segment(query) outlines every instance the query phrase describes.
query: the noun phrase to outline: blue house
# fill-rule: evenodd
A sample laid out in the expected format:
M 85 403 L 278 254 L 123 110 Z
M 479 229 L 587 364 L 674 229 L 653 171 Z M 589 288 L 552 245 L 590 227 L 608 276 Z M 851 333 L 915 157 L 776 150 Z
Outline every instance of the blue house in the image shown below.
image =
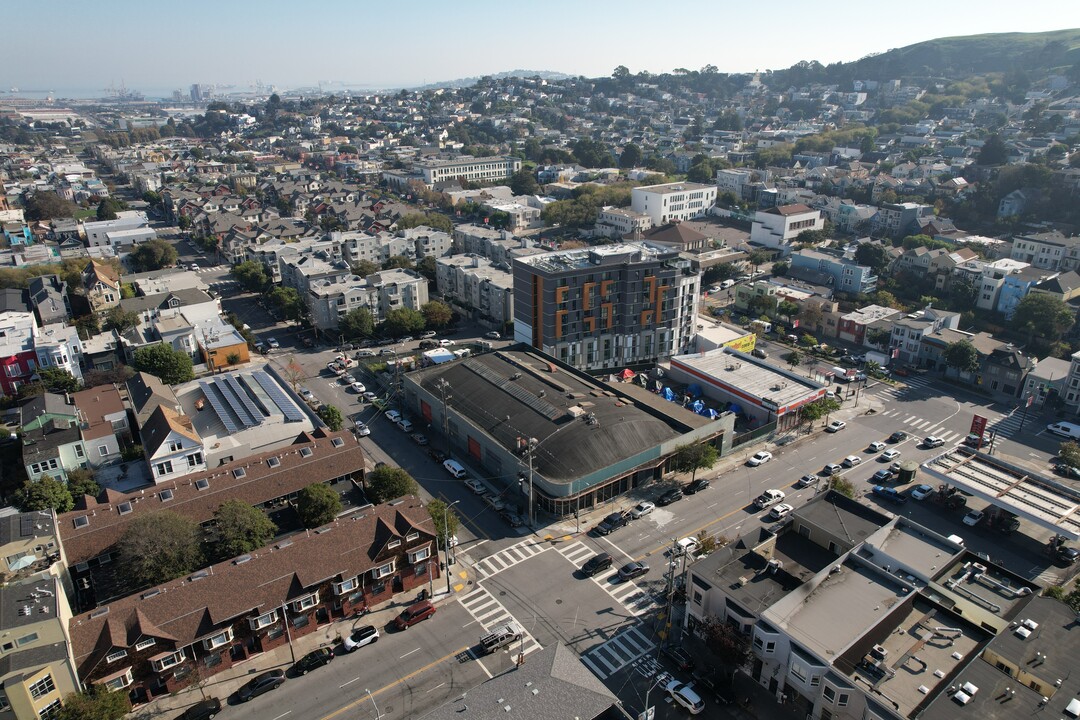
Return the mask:
M 1011 318 L 1018 304 L 1030 291 L 1037 284 L 1057 274 L 1058 273 L 1033 267 L 1026 267 L 1017 272 L 1005 275 L 998 294 L 996 310 L 1007 318 Z
M 33 244 L 33 237 L 29 226 L 21 222 L 8 222 L 2 224 L 2 231 L 5 239 L 9 246 L 13 247 L 23 245 L 29 245 Z
M 876 290 L 877 277 L 869 267 L 861 266 L 853 260 L 840 255 L 834 255 L 819 251 L 804 249 L 790 255 L 791 270 L 807 270 L 822 273 L 832 278 L 832 290 L 849 293 L 872 292 Z

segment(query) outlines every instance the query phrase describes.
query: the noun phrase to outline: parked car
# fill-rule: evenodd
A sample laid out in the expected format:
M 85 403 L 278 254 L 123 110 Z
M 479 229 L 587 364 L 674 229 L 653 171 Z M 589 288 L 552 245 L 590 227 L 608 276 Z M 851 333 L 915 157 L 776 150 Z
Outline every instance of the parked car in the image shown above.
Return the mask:
M 872 480 L 880 483 L 889 481 L 893 478 L 893 473 L 888 469 L 887 468 L 876 471 L 872 477 Z
M 699 541 L 694 537 L 684 537 L 676 542 L 673 555 L 677 557 L 684 555 L 693 556 L 699 548 Z
M 304 675 L 313 670 L 328 664 L 333 661 L 335 657 L 334 652 L 331 648 L 323 647 L 315 650 L 304 656 L 294 664 L 293 670 L 296 675 Z
M 931 485 L 921 484 L 913 487 L 910 493 L 911 498 L 920 501 L 925 499 L 933 495 L 935 491 Z
M 419 349 L 422 350 L 435 349 L 433 348 L 439 347 L 437 341 L 433 339 L 424 339 L 419 342 Z
M 798 488 L 803 488 L 810 487 L 817 484 L 820 480 L 819 476 L 811 474 L 805 474 L 799 478 L 795 485 Z
M 872 488 L 873 494 L 887 501 L 897 504 L 903 504 L 907 502 L 908 498 L 904 495 L 894 488 L 877 485 Z
M 367 625 L 358 628 L 345 638 L 344 643 L 344 647 L 345 651 L 351 653 L 363 646 L 373 644 L 377 642 L 380 636 L 378 630 L 373 626 Z
M 895 460 L 901 455 L 900 451 L 893 449 L 889 449 L 880 455 L 878 459 L 881 462 L 890 462 Z
M 687 709 L 690 714 L 695 715 L 700 714 L 704 709 L 705 705 L 704 701 L 694 690 L 690 685 L 673 679 L 665 685 L 665 691 L 670 695 L 674 702 Z
M 243 685 L 238 692 L 238 698 L 240 702 L 246 702 L 256 697 L 279 687 L 285 682 L 285 677 L 284 670 L 280 669 L 275 669 L 258 675 Z
M 521 515 L 507 509 L 500 512 L 500 516 L 513 528 L 521 527 L 526 524 L 526 519 Z
M 362 422 L 357 421 L 355 424 L 354 431 L 357 436 L 369 436 L 371 432 L 370 428 Z
M 694 658 L 681 646 L 668 644 L 663 646 L 662 653 L 674 662 L 677 668 L 681 671 L 689 671 L 693 669 L 695 664 Z
M 839 431 L 846 427 L 846 423 L 842 421 L 832 421 L 826 426 L 825 431 L 827 432 L 834 433 Z
M 822 472 L 826 476 L 830 476 L 834 475 L 839 474 L 844 470 L 840 465 L 833 463 L 829 463 L 824 466 Z
M 964 524 L 972 527 L 978 525 L 986 515 L 983 511 L 975 510 L 970 510 L 965 515 L 962 520 Z
M 280 344 L 276 339 L 272 337 L 266 338 L 266 343 L 270 348 L 275 349 L 280 349 Z
M 401 419 L 401 415 L 398 411 L 394 410 L 388 410 L 384 412 L 384 416 L 392 423 L 397 424 Z
M 907 439 L 908 435 L 906 432 L 901 431 L 897 431 L 889 435 L 888 442 L 893 443 L 898 443 L 902 442 Z
M 649 571 L 649 567 L 646 563 L 638 561 L 633 561 L 621 567 L 618 572 L 619 579 L 623 581 L 628 581 L 644 575 Z
M 854 467 L 862 463 L 862 459 L 860 456 L 854 455 L 850 455 L 845 457 L 841 464 L 843 467 L 850 468 Z
M 772 459 L 772 454 L 767 451 L 759 451 L 747 460 L 747 465 L 754 467 L 762 465 Z
M 428 339 L 435 338 L 437 334 L 436 331 L 430 330 L 422 332 L 419 336 L 422 339 Z
M 867 449 L 871 452 L 879 452 L 885 449 L 886 445 L 880 441 L 874 441 L 869 444 Z
M 209 720 L 217 715 L 221 710 L 221 702 L 216 698 L 207 698 L 196 703 L 179 716 L 176 720 Z
M 786 497 L 783 491 L 775 489 L 768 489 L 754 500 L 754 504 L 761 510 L 783 501 Z
M 672 488 L 660 495 L 657 499 L 656 504 L 660 506 L 666 506 L 681 499 L 683 496 L 681 489 L 677 488 Z
M 455 341 L 448 339 L 441 339 L 437 341 L 439 346 L 444 348 L 452 346 L 456 344 Z
M 363 393 L 363 397 L 365 401 L 372 402 L 378 399 L 377 394 L 372 391 L 367 391 Z
M 427 446 L 429 441 L 424 434 L 420 433 L 415 433 L 410 436 L 418 445 L 423 446 Z
M 769 517 L 772 520 L 781 520 L 786 517 L 794 511 L 794 508 L 791 504 L 781 503 L 774 506 L 770 512 Z
M 466 477 L 466 469 L 459 463 L 452 459 L 446 459 L 443 463 L 443 467 L 454 477 L 458 479 L 462 479 Z
M 368 349 L 361 349 L 355 353 L 354 358 L 358 360 L 364 358 L 370 358 L 376 356 L 376 352 L 372 350 Z
M 612 557 L 607 553 L 601 553 L 592 557 L 582 566 L 581 571 L 586 577 L 591 577 L 602 571 L 610 568 L 613 563 Z
M 485 339 L 496 340 L 500 340 L 501 336 L 499 332 L 495 331 L 490 331 L 484 334 Z
M 631 518 L 638 519 L 652 512 L 656 507 L 654 503 L 646 501 L 640 503 L 633 508 L 630 512 Z
M 687 495 L 692 495 L 703 490 L 708 488 L 710 485 L 709 480 L 703 478 L 699 478 L 694 480 L 683 488 L 683 493 Z
M 487 489 L 481 481 L 471 478 L 464 479 L 464 484 L 477 495 L 482 495 L 487 492 Z
M 939 447 L 943 445 L 945 441 L 941 438 L 934 436 L 928 436 L 922 440 L 923 446 L 927 448 L 935 448 Z
M 435 606 L 428 599 L 418 602 L 402 611 L 394 621 L 395 625 L 398 630 L 406 630 L 413 625 L 418 623 L 430 617 L 435 614 L 436 610 Z
M 362 395 L 367 390 L 364 384 L 358 381 L 351 381 L 350 388 L 355 392 Z
M 601 521 L 594 530 L 595 534 L 600 535 L 607 535 L 615 530 L 628 524 L 629 520 L 626 513 L 620 512 L 616 512 L 610 514 Z

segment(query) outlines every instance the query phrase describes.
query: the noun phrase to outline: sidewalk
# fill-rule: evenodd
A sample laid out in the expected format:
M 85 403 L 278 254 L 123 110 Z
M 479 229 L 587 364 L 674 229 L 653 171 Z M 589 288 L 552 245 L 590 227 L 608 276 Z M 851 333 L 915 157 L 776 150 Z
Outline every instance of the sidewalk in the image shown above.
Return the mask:
M 296 661 L 317 648 L 330 647 L 336 651 L 335 663 L 343 660 L 346 655 L 336 649 L 354 629 L 368 625 L 376 627 L 380 633 L 406 608 L 416 601 L 418 593 L 408 592 L 381 604 L 359 617 L 336 618 L 330 623 L 320 626 L 316 631 L 264 653 L 255 656 L 209 678 L 201 687 L 191 686 L 174 694 L 159 696 L 149 703 L 132 710 L 131 717 L 149 719 L 181 712 L 205 697 L 217 697 L 225 707 L 240 687 L 257 674 L 279 668 L 287 671 Z M 434 580 L 434 594 L 429 598 L 437 607 L 453 599 L 456 591 L 446 592 L 446 575 Z M 463 584 L 459 573 L 467 571 L 459 556 L 448 571 L 451 575 L 451 586 Z
M 613 512 L 629 510 L 642 500 L 652 497 L 660 484 L 666 487 L 690 478 L 671 473 L 660 481 L 653 481 L 609 502 L 582 512 L 577 520 L 572 517 L 556 520 L 537 529 L 537 536 L 552 542 L 568 541 L 585 534 L 605 517 Z M 719 459 L 714 467 L 697 473 L 697 477 L 715 480 L 736 467 L 743 465 L 750 456 L 761 450 L 775 452 L 781 449 L 814 442 L 824 430 L 825 421 L 817 421 L 809 434 L 802 428 L 775 434 L 765 442 L 750 443 Z M 849 422 L 866 414 L 869 409 L 878 414 L 884 407 L 883 402 L 871 394 L 861 393 L 857 408 L 854 404 L 854 399 L 846 399 L 841 409 L 831 415 L 829 419 Z

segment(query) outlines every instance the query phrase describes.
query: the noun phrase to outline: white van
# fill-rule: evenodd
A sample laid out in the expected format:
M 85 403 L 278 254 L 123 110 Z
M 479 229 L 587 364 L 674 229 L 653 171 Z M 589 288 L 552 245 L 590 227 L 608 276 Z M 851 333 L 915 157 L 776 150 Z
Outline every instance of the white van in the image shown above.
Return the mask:
M 737 282 L 733 279 L 728 279 L 721 282 L 719 286 L 720 290 L 726 290 L 734 286 Z
M 464 478 L 467 474 L 465 468 L 458 462 L 452 459 L 448 459 L 444 461 L 443 466 L 451 475 L 458 479 Z
M 1047 430 L 1057 435 L 1073 439 L 1080 439 L 1080 425 L 1067 422 L 1059 422 L 1047 425 Z

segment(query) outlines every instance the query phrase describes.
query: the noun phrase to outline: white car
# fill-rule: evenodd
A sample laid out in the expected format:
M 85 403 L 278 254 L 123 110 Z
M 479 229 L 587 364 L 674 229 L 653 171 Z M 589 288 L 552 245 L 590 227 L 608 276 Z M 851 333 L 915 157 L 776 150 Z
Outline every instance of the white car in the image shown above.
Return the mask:
M 794 511 L 793 505 L 781 503 L 773 507 L 769 515 L 770 519 L 777 520 L 781 520 Z
M 365 424 L 361 422 L 355 422 L 355 433 L 359 436 L 369 436 L 371 432 L 370 428 Z
M 939 447 L 943 445 L 945 441 L 941 438 L 934 436 L 927 436 L 923 441 L 923 445 L 927 448 L 935 448 Z
M 487 488 L 478 479 L 469 478 L 464 480 L 464 484 L 477 495 L 482 495 L 487 492 Z
M 358 381 L 353 381 L 350 385 L 351 389 L 358 394 L 362 394 L 366 391 L 366 387 L 362 383 Z
M 401 416 L 399 412 L 391 409 L 384 412 L 384 416 L 392 423 L 397 423 L 401 420 Z
M 275 349 L 280 349 L 280 344 L 276 339 L 272 337 L 266 338 L 266 343 L 270 348 Z
M 879 458 L 879 461 L 884 462 L 889 462 L 894 460 L 900 456 L 900 451 L 893 449 L 889 449 L 883 453 Z
M 868 450 L 872 452 L 879 452 L 885 449 L 886 445 L 880 441 L 874 441 L 869 444 Z
M 455 341 L 448 339 L 439 339 L 438 343 L 440 347 L 447 347 L 455 345 Z
M 350 653 L 361 647 L 377 642 L 380 636 L 378 630 L 373 626 L 364 626 L 359 628 L 344 639 L 344 647 L 345 651 Z
M 825 429 L 826 432 L 834 433 L 846 427 L 846 423 L 842 421 L 832 421 Z
M 630 512 L 631 517 L 638 519 L 652 512 L 655 508 L 655 504 L 651 502 L 645 501 L 635 506 Z
M 985 513 L 977 510 L 971 510 L 964 516 L 963 521 L 964 524 L 970 526 L 976 526 L 983 520 Z
M 302 399 L 309 402 L 315 398 L 312 392 L 306 388 L 300 388 L 298 393 Z
M 862 459 L 860 456 L 854 455 L 850 455 L 845 457 L 841 464 L 845 467 L 850 468 L 854 467 L 862 463 Z
M 430 339 L 436 337 L 436 332 L 432 330 L 422 332 L 419 336 L 421 340 L 422 339 Z
M 747 464 L 755 467 L 765 463 L 772 459 L 772 454 L 767 451 L 759 451 L 747 460 Z
M 688 710 L 690 714 L 695 715 L 699 714 L 704 711 L 705 704 L 703 700 L 689 684 L 682 683 L 677 680 L 673 679 L 665 685 L 665 689 L 675 702 Z
M 912 489 L 910 495 L 914 500 L 921 501 L 931 496 L 935 492 L 932 486 L 924 484 L 920 484 Z

